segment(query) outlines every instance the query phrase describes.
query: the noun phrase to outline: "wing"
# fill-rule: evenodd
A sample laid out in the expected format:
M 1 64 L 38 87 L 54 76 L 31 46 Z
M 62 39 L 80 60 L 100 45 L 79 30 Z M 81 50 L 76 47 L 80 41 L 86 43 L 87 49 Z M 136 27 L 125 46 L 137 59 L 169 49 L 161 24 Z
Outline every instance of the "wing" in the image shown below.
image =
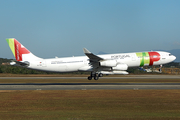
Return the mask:
M 89 59 L 90 63 L 89 64 L 93 67 L 93 71 L 98 71 L 99 66 L 100 68 L 99 62 L 104 60 L 104 59 L 96 55 L 95 55 L 89 51 L 85 48 L 83 48 L 84 53 Z
M 90 60 L 91 63 L 91 61 L 98 62 L 102 60 L 104 59 L 100 57 L 96 55 L 95 55 L 87 50 L 86 48 L 83 48 L 83 50 L 85 54 Z
M 93 68 L 93 72 L 99 72 L 103 74 L 127 74 L 129 73 L 125 71 L 129 68 L 128 67 L 127 64 L 119 63 L 118 64 L 117 60 L 109 59 L 104 59 L 96 55 L 95 55 L 89 51 L 85 48 L 83 48 L 83 50 L 85 54 L 89 59 L 89 62 L 91 63 L 89 63 L 92 67 Z

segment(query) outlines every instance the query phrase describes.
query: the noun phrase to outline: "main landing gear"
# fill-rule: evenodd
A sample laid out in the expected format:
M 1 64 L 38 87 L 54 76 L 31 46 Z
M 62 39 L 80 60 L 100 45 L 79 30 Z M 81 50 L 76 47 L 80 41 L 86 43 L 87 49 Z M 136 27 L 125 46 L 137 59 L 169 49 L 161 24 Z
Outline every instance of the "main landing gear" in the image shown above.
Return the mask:
M 93 80 L 98 80 L 100 78 L 98 77 L 103 77 L 103 74 L 101 73 L 97 73 L 91 72 L 91 74 L 88 78 L 88 80 L 92 80 L 93 77 L 95 79 Z

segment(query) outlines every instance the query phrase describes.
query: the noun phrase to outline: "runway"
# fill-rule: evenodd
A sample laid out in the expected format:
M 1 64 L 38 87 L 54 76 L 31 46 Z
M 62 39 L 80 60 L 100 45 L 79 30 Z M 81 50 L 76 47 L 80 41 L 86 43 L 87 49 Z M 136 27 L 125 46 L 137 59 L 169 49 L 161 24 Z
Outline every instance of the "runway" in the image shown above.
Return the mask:
M 4 81 L 13 80 L 18 80 L 22 81 L 27 80 L 25 81 L 35 80 L 33 79 L 38 80 L 44 81 L 46 80 L 51 82 L 46 83 L 42 82 L 38 83 L 24 83 L 26 82 L 21 83 L 17 83 L 13 82 L 9 83 L 0 83 L 0 90 L 121 90 L 126 89 L 133 90 L 137 90 L 144 89 L 142 90 L 151 89 L 180 89 L 180 76 L 178 75 L 130 75 L 132 76 L 112 77 L 105 77 L 99 78 L 101 79 L 97 81 L 91 80 L 93 81 L 89 81 L 84 77 L 0 77 L 0 80 L 6 80 Z M 134 80 L 132 79 L 138 79 L 142 81 L 145 80 L 150 79 L 155 81 L 159 79 L 163 80 L 161 81 L 169 80 L 168 82 L 136 82 L 138 83 L 130 82 Z M 74 81 L 70 83 L 61 82 L 63 79 L 63 81 L 70 80 Z M 122 79 L 126 81 L 121 83 L 117 82 L 118 81 L 122 80 Z M 102 81 L 108 80 L 109 78 L 109 82 L 102 83 Z M 53 82 L 51 81 L 56 80 L 61 81 L 59 82 Z M 178 82 L 173 82 L 171 80 L 174 80 Z M 80 83 L 75 81 L 80 80 Z M 116 81 L 116 82 L 113 82 L 113 80 Z
M 0 84 L 0 90 L 91 90 L 106 89 L 104 90 L 113 89 L 117 89 L 115 90 L 124 89 L 138 90 L 141 89 L 180 89 L 180 83 L 19 83 L 15 84 L 14 83 L 10 84 Z
M 103 77 L 99 79 L 150 79 L 148 78 L 155 79 L 180 79 L 180 75 L 123 75 L 119 77 Z M 0 77 L 0 79 L 87 79 L 87 77 Z

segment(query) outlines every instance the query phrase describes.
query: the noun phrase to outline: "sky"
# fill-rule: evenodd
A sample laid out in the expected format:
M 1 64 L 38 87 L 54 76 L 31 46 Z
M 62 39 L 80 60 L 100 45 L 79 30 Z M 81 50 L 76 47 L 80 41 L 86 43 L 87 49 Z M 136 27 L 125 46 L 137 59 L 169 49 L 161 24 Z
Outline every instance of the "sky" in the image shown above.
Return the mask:
M 43 58 L 63 57 L 76 56 L 84 56 L 83 48 L 85 48 L 97 55 L 101 51 L 108 53 L 114 53 L 133 52 L 157 50 L 164 50 L 166 51 L 174 49 L 180 49 L 180 0 L 0 0 L 0 58 L 6 58 L 10 59 L 14 57 L 6 41 L 6 38 L 16 38 L 21 43 L 30 51 L 37 56 Z

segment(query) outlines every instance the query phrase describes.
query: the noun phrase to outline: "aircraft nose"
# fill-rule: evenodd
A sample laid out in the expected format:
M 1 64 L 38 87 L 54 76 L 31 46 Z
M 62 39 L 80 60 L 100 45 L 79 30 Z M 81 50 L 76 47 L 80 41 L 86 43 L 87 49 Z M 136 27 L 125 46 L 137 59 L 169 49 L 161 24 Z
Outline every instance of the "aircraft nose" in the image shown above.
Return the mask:
M 174 57 L 174 61 L 176 59 L 175 55 Z
M 171 59 L 172 57 L 172 60 L 173 62 L 176 58 L 176 56 L 172 55 Z

